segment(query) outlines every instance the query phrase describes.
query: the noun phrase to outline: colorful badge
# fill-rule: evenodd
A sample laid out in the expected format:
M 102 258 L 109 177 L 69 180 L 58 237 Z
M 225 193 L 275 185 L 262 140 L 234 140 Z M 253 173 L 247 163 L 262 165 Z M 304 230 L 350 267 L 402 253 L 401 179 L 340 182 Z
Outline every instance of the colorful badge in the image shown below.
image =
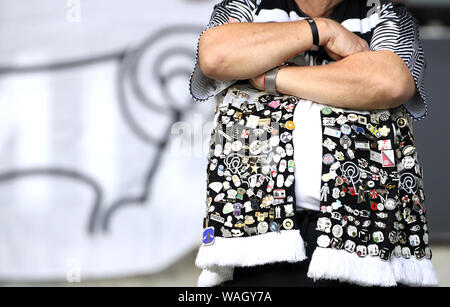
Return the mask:
M 203 232 L 203 240 L 202 240 L 204 245 L 212 245 L 214 242 L 214 227 L 207 227 L 209 228 L 205 228 Z

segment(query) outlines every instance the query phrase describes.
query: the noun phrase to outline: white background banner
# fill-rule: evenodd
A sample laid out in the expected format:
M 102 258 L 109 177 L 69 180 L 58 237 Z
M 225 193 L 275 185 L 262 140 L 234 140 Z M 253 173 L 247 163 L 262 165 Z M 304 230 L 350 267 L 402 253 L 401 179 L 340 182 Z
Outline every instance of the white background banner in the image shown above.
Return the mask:
M 58 280 L 114 277 L 139 273 L 151 273 L 165 268 L 201 243 L 202 220 L 205 206 L 206 155 L 214 106 L 213 102 L 198 104 L 189 99 L 188 80 L 193 68 L 198 35 L 208 21 L 214 2 L 208 1 L 89 0 L 46 1 L 2 0 L 0 7 L 0 280 Z

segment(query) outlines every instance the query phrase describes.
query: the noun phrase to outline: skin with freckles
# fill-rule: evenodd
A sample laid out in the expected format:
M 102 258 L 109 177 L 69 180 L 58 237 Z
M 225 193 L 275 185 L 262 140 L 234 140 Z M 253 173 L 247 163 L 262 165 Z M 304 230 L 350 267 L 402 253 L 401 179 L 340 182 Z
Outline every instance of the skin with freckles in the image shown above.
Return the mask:
M 320 40 L 319 44 L 336 62 L 325 65 L 311 66 L 292 66 L 280 68 L 276 80 L 276 90 L 282 94 L 291 95 L 337 107 L 366 110 L 392 108 L 400 105 L 414 95 L 416 88 L 412 74 L 402 59 L 394 52 L 386 50 L 370 51 L 366 41 L 349 31 L 340 24 L 326 17 L 341 0 L 295 0 L 301 10 L 313 18 L 317 24 Z M 313 47 L 311 30 L 307 21 L 252 23 L 242 23 L 237 20 L 230 18 L 229 22 L 221 26 L 210 28 L 201 35 L 199 45 L 199 59 L 201 71 L 211 78 L 219 80 L 248 80 L 254 87 L 264 90 L 264 73 L 300 53 L 309 50 Z

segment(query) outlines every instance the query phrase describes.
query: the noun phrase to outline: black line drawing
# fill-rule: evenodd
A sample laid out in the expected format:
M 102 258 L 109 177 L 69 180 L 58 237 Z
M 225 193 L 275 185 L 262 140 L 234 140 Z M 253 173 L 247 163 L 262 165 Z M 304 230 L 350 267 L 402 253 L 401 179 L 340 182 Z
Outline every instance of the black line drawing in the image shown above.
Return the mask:
M 0 172 L 0 184 L 25 177 L 34 176 L 49 176 L 78 181 L 91 187 L 95 195 L 95 199 L 89 216 L 87 233 L 91 235 L 105 233 L 109 231 L 112 218 L 120 210 L 128 206 L 135 205 L 144 206 L 149 199 L 152 185 L 157 170 L 168 144 L 171 126 L 182 119 L 183 115 L 194 107 L 194 103 L 191 99 L 183 106 L 175 105 L 175 100 L 171 92 L 167 87 L 168 81 L 172 78 L 182 75 L 188 78 L 194 66 L 195 50 L 177 46 L 173 46 L 167 51 L 158 55 L 155 61 L 156 65 L 152 68 L 151 72 L 157 79 L 166 99 L 163 105 L 159 105 L 145 93 L 145 86 L 139 81 L 138 74 L 142 59 L 147 51 L 159 41 L 170 36 L 184 33 L 200 35 L 202 28 L 194 25 L 177 25 L 161 29 L 148 37 L 136 47 L 83 58 L 51 63 L 22 66 L 6 66 L 0 67 L 0 78 L 5 75 L 76 69 L 111 61 L 116 62 L 119 68 L 116 79 L 116 85 L 119 107 L 123 119 L 132 132 L 139 140 L 148 145 L 156 148 L 156 155 L 146 167 L 145 179 L 142 183 L 140 193 L 136 195 L 127 195 L 113 201 L 107 208 L 102 202 L 104 198 L 104 191 L 100 183 L 90 176 L 76 170 L 49 166 L 45 168 L 24 168 Z M 134 97 L 137 101 L 151 112 L 163 114 L 169 118 L 167 127 L 163 127 L 164 131 L 163 136 L 158 138 L 151 135 L 141 126 L 130 110 L 129 103 L 125 90 L 126 81 L 130 82 Z M 178 67 L 165 75 L 161 74 L 162 63 L 168 58 L 176 55 L 181 55 L 189 59 L 192 64 L 189 70 Z

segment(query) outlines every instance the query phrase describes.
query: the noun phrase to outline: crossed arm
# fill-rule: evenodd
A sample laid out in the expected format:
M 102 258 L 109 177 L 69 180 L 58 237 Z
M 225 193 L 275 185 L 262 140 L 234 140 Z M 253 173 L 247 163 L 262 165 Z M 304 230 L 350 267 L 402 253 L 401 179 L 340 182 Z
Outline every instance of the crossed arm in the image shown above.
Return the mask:
M 277 91 L 283 94 L 292 95 L 337 107 L 366 110 L 392 108 L 400 105 L 414 95 L 416 88 L 412 74 L 402 59 L 394 52 L 386 50 L 370 51 L 366 42 L 336 22 L 323 18 L 315 18 L 319 30 L 320 44 L 336 62 L 327 65 L 311 66 L 284 66 L 277 75 L 276 84 Z M 264 90 L 263 77 L 265 72 L 279 65 L 295 55 L 312 48 L 313 42 L 311 31 L 308 23 L 303 20 L 290 22 L 246 23 L 229 23 L 209 29 L 203 33 L 199 43 L 199 57 L 200 67 L 204 74 L 211 78 L 224 81 L 249 79 L 250 83 L 258 89 Z

